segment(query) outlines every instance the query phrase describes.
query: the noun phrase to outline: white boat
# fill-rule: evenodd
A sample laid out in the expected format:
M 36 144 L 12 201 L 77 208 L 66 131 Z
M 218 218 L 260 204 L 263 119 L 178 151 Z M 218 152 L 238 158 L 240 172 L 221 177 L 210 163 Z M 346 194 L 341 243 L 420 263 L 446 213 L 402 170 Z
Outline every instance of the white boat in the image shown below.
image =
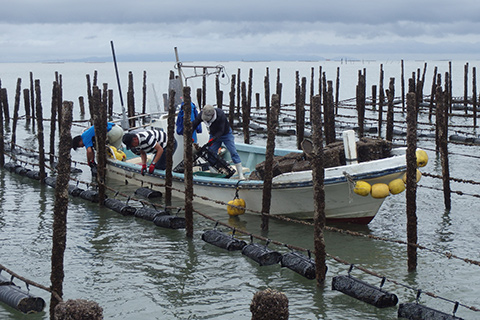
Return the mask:
M 325 206 L 326 217 L 328 222 L 347 222 L 363 224 L 367 224 L 374 218 L 385 198 L 375 198 L 371 196 L 362 196 L 353 192 L 354 181 L 362 180 L 367 182 L 371 185 L 378 183 L 388 183 L 403 176 L 406 170 L 405 148 L 392 149 L 392 156 L 388 158 L 334 167 L 325 169 L 325 177 L 324 184 L 326 201 Z M 259 214 L 262 205 L 263 181 L 259 180 L 239 180 L 235 175 L 230 178 L 219 177 L 213 176 L 207 172 L 194 172 L 193 182 L 194 186 L 194 194 L 202 197 L 194 197 L 194 202 L 202 203 L 212 206 L 226 209 L 225 203 L 233 199 L 238 189 L 238 196 L 245 200 L 247 211 Z M 296 172 L 288 172 L 273 177 L 270 215 L 284 215 L 301 219 L 312 219 L 314 212 L 312 170 Z M 165 171 L 156 169 L 153 174 L 146 173 L 141 175 L 140 157 L 127 150 L 127 161 L 121 161 L 111 157 L 107 161 L 107 179 L 117 179 L 123 181 L 127 179 L 130 184 L 165 184 Z M 254 170 L 257 164 L 265 160 L 265 147 L 239 143 L 235 144 L 244 168 L 244 173 L 247 177 Z M 184 198 L 184 174 L 173 172 L 173 196 Z M 183 137 L 175 134 L 178 146 L 173 158 L 174 169 L 183 159 Z M 151 125 L 155 127 L 162 127 L 166 132 L 167 115 L 163 115 Z M 208 141 L 208 135 L 205 129 L 198 137 L 198 144 L 202 145 Z M 276 149 L 274 154 L 280 156 L 293 152 L 303 152 L 298 150 Z M 194 171 L 200 169 L 194 166 Z M 211 199 L 216 201 L 204 200 Z

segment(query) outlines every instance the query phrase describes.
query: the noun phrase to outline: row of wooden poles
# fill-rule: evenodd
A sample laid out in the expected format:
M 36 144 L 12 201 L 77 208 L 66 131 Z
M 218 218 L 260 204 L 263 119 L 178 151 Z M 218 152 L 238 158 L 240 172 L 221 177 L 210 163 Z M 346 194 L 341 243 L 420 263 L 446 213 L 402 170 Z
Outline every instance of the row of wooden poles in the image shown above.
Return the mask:
M 51 135 L 50 148 L 54 146 L 55 121 L 58 116 L 60 140 L 58 154 L 57 179 L 54 222 L 53 228 L 52 263 L 52 296 L 50 306 L 50 315 L 54 314 L 53 310 L 60 300 L 63 292 L 63 261 L 66 239 L 66 216 L 68 204 L 68 184 L 70 176 L 71 157 L 70 152 L 73 102 L 62 100 L 61 77 L 57 75 L 53 86 L 52 99 Z M 325 208 L 323 154 L 323 138 L 326 144 L 335 141 L 335 107 L 332 81 L 327 83 L 324 74 L 321 94 L 311 96 L 310 110 L 314 149 L 312 159 L 314 187 L 314 242 L 317 279 L 319 283 L 325 280 L 326 265 L 325 261 L 326 255 L 323 231 L 325 224 Z M 416 162 L 415 158 L 417 117 L 423 83 L 413 77 L 409 81 L 409 90 L 406 101 L 407 123 L 407 233 L 408 243 L 417 244 L 416 193 Z M 439 75 L 435 84 L 435 112 L 438 125 L 439 149 L 441 154 L 444 183 L 445 205 L 450 208 L 449 198 L 450 194 L 448 174 L 447 125 L 448 106 L 451 100 L 449 77 L 446 73 L 445 90 L 442 89 Z M 190 108 L 185 107 L 184 153 L 185 165 L 185 212 L 187 237 L 193 237 L 193 184 L 191 135 Z M 276 93 L 270 96 L 268 70 L 265 79 L 265 94 L 267 121 L 267 143 L 266 166 L 273 165 L 273 152 L 275 148 L 275 137 L 281 105 L 281 93 L 282 87 L 278 70 L 277 77 Z M 106 135 L 107 112 L 113 114 L 106 101 L 112 101 L 111 94 L 106 94 L 106 84 L 102 93 L 95 81 L 89 92 L 89 106 L 96 132 L 96 145 L 106 145 Z M 40 81 L 30 79 L 34 86 L 30 90 L 33 95 L 24 90 L 25 109 L 27 114 L 27 106 L 35 106 L 27 119 L 36 120 L 39 148 L 40 176 L 42 182 L 45 175 L 45 159 Z M 267 230 L 271 199 L 272 171 L 266 167 L 262 205 L 262 229 Z M 97 151 L 98 157 L 98 173 L 99 199 L 105 198 L 105 176 L 106 150 L 100 147 Z M 365 70 L 359 73 L 359 83 L 357 87 L 357 110 L 359 110 L 359 125 L 364 123 L 361 119 L 365 104 L 364 86 Z M 249 137 L 248 129 L 245 125 L 250 117 L 250 112 L 245 82 L 242 82 L 241 89 L 242 116 L 244 124 L 244 136 Z M 168 140 L 173 142 L 175 115 L 174 92 L 170 92 L 169 103 Z M 0 106 L 0 165 L 4 165 L 4 118 L 7 103 L 2 102 Z M 171 205 L 172 168 L 172 157 L 167 157 L 165 200 L 167 205 Z M 15 144 L 15 132 L 20 102 L 21 81 L 19 78 L 16 91 L 12 140 L 12 151 Z M 415 270 L 417 265 L 416 254 L 416 245 L 408 246 L 408 270 Z M 303 78 L 300 86 L 297 80 L 298 100 L 295 105 L 304 105 L 305 82 Z M 185 86 L 183 93 L 185 105 L 189 106 L 191 101 L 190 88 Z M 297 130 L 302 128 L 301 116 L 305 114 L 301 107 L 297 112 Z M 392 80 L 387 93 L 390 110 L 393 94 Z M 229 116 L 235 115 L 234 104 L 231 100 Z M 172 155 L 173 144 L 169 143 L 167 147 L 167 154 Z M 325 126 L 322 130 L 322 113 Z M 387 128 L 387 141 L 389 136 Z

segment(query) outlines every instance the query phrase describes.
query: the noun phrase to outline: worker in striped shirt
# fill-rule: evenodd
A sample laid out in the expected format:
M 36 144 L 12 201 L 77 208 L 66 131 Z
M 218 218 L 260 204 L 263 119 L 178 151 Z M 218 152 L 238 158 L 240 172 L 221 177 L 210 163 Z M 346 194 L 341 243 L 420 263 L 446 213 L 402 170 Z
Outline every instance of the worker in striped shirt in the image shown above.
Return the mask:
M 126 146 L 126 148 L 131 150 L 134 153 L 141 156 L 142 163 L 142 167 L 141 171 L 142 175 L 147 171 L 147 153 L 154 153 L 154 156 L 148 168 L 149 174 L 153 173 L 155 169 L 166 170 L 166 160 L 167 134 L 163 131 L 156 128 L 148 130 L 140 131 L 133 133 L 128 133 L 123 136 L 123 142 Z M 174 140 L 174 149 L 173 153 L 175 152 L 177 145 L 176 140 Z

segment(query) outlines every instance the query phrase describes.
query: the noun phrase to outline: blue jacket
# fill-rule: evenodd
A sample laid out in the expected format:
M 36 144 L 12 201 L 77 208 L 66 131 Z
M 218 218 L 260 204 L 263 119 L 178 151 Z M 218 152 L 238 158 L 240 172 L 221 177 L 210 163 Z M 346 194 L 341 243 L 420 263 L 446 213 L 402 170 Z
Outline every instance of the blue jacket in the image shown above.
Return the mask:
M 184 117 L 184 112 L 183 110 L 184 102 L 182 102 L 180 111 L 177 117 L 176 124 L 176 131 L 178 135 L 183 135 L 184 127 L 183 123 Z M 192 101 L 191 106 L 191 121 L 193 122 L 196 117 L 197 117 L 198 113 L 197 109 L 194 103 Z M 197 143 L 197 138 L 196 133 L 202 133 L 202 128 L 199 124 L 193 132 L 192 137 L 195 143 L 196 141 Z

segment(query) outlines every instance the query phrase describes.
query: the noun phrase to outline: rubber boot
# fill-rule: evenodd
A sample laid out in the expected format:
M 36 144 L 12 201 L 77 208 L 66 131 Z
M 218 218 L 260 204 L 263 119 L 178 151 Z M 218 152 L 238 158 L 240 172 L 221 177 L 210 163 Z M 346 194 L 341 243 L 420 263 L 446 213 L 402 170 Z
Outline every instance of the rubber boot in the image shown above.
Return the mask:
M 245 178 L 243 174 L 243 167 L 241 163 L 237 163 L 236 165 L 235 163 L 236 170 L 238 173 L 238 179 L 241 180 L 245 180 Z

